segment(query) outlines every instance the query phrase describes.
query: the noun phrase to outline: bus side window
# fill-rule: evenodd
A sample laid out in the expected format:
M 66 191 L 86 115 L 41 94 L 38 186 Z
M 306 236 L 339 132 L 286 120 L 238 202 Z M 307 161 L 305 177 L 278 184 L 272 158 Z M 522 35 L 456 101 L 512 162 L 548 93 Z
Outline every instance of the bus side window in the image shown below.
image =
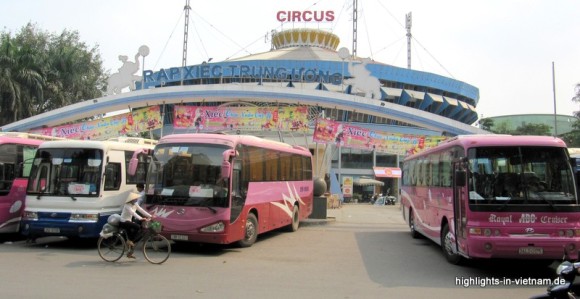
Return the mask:
M 122 177 L 121 174 L 121 165 L 118 163 L 110 163 L 106 165 L 105 171 L 105 175 L 104 190 L 119 190 L 121 182 Z

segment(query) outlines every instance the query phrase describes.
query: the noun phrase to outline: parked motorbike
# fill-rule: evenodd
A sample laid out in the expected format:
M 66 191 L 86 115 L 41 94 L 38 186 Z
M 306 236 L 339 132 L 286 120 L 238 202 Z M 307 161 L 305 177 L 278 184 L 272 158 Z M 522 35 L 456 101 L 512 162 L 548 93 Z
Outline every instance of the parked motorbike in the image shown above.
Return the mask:
M 568 261 L 563 261 L 557 268 L 556 272 L 559 277 L 547 288 L 547 292 L 548 293 L 531 297 L 530 299 L 576 299 L 580 298 L 580 284 L 574 283 L 580 267 L 580 262 L 573 263 Z
M 396 197 L 390 195 L 390 189 L 388 189 L 386 193 L 385 204 L 388 205 L 395 205 L 396 201 Z

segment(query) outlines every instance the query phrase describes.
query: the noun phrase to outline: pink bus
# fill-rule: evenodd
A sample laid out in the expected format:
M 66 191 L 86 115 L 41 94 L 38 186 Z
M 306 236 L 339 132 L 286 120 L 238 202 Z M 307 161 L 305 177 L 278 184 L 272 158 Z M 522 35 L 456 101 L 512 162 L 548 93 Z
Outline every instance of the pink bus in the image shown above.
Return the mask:
M 26 188 L 33 158 L 38 147 L 43 141 L 57 139 L 52 137 L 32 134 L 6 132 L 0 134 L 0 233 L 15 233 L 19 232 L 19 226 L 24 205 L 26 193 Z
M 175 241 L 227 244 L 236 242 L 242 247 L 249 247 L 256 241 L 258 234 L 280 228 L 294 231 L 298 229 L 300 220 L 307 218 L 311 214 L 313 207 L 313 189 L 312 156 L 308 149 L 246 135 L 202 134 L 181 134 L 164 136 L 155 147 L 146 184 L 146 207 L 163 225 L 163 235 Z
M 475 135 L 454 137 L 433 148 L 406 158 L 403 163 L 403 177 L 401 197 L 403 217 L 408 223 L 413 237 L 424 236 L 440 245 L 444 254 L 449 262 L 456 264 L 465 258 L 560 259 L 566 254 L 573 259 L 577 259 L 580 242 L 580 207 L 578 203 L 575 180 L 566 144 L 558 138 L 543 136 Z

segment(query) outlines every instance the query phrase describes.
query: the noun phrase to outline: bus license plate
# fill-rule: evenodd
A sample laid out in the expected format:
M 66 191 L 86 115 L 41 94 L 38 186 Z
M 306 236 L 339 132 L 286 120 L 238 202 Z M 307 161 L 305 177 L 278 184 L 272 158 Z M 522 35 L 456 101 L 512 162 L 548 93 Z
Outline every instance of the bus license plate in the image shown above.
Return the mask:
M 60 229 L 58 228 L 44 228 L 44 232 L 47 233 L 60 233 Z
M 172 234 L 171 237 L 172 240 L 185 241 L 189 240 L 187 235 L 178 235 Z
M 519 248 L 519 254 L 522 255 L 542 255 L 543 253 L 543 248 L 539 247 L 523 247 Z

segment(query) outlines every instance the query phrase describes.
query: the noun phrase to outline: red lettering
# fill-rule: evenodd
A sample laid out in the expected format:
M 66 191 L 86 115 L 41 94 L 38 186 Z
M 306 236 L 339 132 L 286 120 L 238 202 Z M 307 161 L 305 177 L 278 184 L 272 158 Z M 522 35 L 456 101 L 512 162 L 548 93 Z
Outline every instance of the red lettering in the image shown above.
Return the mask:
M 318 22 L 331 22 L 335 20 L 334 11 L 323 11 L 325 10 L 317 11 L 312 11 L 306 10 L 308 11 L 277 11 L 276 16 L 277 21 L 282 22 L 313 22 L 311 21 Z
M 334 11 L 326 11 L 326 21 L 332 22 L 333 20 L 334 22 Z
M 291 21 L 294 22 L 301 22 L 301 17 L 302 13 L 299 11 L 294 11 L 293 10 L 292 15 Z
M 304 11 L 302 14 L 302 19 L 306 22 L 308 22 L 312 20 L 312 17 L 310 16 L 306 16 L 308 15 L 312 15 L 312 12 L 310 11 Z M 316 12 L 314 14 L 316 19 Z
M 277 19 L 279 22 L 283 22 L 287 21 L 286 14 L 286 12 L 284 11 L 278 11 L 276 15 Z
M 320 22 L 324 20 L 324 11 L 319 11 L 321 12 L 315 11 L 314 16 L 314 18 L 316 22 Z

